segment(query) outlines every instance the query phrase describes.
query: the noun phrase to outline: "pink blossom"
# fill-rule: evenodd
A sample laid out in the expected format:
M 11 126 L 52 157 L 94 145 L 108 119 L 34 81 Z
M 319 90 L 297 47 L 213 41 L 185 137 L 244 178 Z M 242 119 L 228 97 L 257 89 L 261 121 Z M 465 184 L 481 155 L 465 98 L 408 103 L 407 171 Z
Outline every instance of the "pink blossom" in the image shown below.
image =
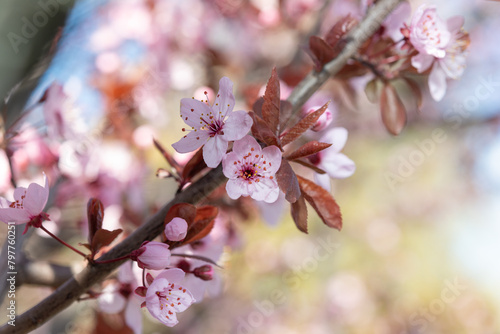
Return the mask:
M 6 223 L 12 222 L 16 224 L 30 223 L 37 227 L 45 220 L 48 220 L 48 216 L 43 210 L 48 200 L 49 190 L 48 181 L 45 175 L 44 176 L 45 186 L 43 187 L 36 183 L 31 183 L 27 189 L 23 187 L 19 187 L 14 190 L 14 202 L 10 202 L 4 198 L 0 198 L 0 220 Z
M 4 193 L 6 190 L 10 189 L 11 185 L 10 178 L 11 180 L 11 170 L 6 152 L 5 151 L 0 149 L 0 193 Z
M 329 178 L 345 178 L 351 176 L 355 170 L 355 165 L 353 161 L 343 154 L 341 152 L 347 140 L 348 132 L 345 128 L 338 127 L 331 129 L 318 141 L 332 144 L 332 146 L 309 157 L 311 163 L 325 171 L 327 173 L 322 175 L 318 174 L 315 175 L 316 182 L 324 188 L 330 191 L 330 182 Z
M 329 108 L 328 107 L 322 115 L 321 115 L 316 123 L 311 129 L 313 131 L 318 132 L 323 130 L 332 122 L 333 118 L 333 111 Z M 304 114 L 308 114 L 313 112 L 321 108 L 323 106 L 319 105 L 317 106 L 313 106 L 307 110 Z
M 178 217 L 174 217 L 168 224 L 166 224 L 164 232 L 167 239 L 173 241 L 180 241 L 184 239 L 186 237 L 188 225 L 186 221 L 183 219 Z
M 151 315 L 167 326 L 172 327 L 178 323 L 176 313 L 185 311 L 195 300 L 190 292 L 178 283 L 184 279 L 185 274 L 183 270 L 175 268 L 165 270 L 158 275 L 147 289 L 146 296 L 146 306 Z
M 311 129 L 313 131 L 318 132 L 323 130 L 329 126 L 332 122 L 334 117 L 337 113 L 337 107 L 333 101 L 333 97 L 328 93 L 324 91 L 319 91 L 314 94 L 311 97 L 304 105 L 302 109 L 302 112 L 304 116 L 317 110 L 322 107 L 325 103 L 330 102 L 327 109 L 325 111 L 320 117 L 316 123 Z
M 434 100 L 439 101 L 444 97 L 447 86 L 446 80 L 448 78 L 456 80 L 460 78 L 465 70 L 466 62 L 466 58 L 468 54 L 469 36 L 462 28 L 464 19 L 460 16 L 456 16 L 451 18 L 446 22 L 451 35 L 450 41 L 446 48 L 446 55 L 442 58 L 436 58 L 429 77 L 429 90 Z
M 255 139 L 250 136 L 246 136 L 233 144 L 233 151 L 225 156 L 223 162 L 223 173 L 229 179 L 226 185 L 226 190 L 230 198 L 236 199 L 242 196 L 249 196 L 256 200 L 264 201 L 268 203 L 273 203 L 278 198 L 279 192 L 278 184 L 275 179 L 275 175 L 279 168 L 281 163 L 282 154 L 279 148 L 275 146 L 269 146 L 262 149 Z
M 132 292 L 137 288 L 138 276 L 142 276 L 142 270 L 139 272 L 133 272 L 132 263 L 128 260 L 118 269 L 118 282 L 114 282 L 107 285 L 97 299 L 99 307 L 102 312 L 112 314 L 119 313 L 125 310 L 125 323 L 133 330 L 134 334 L 142 334 L 142 316 L 140 304 L 144 299 Z
M 49 135 L 53 138 L 73 138 L 74 136 L 72 129 L 70 128 L 66 119 L 70 106 L 69 96 L 64 92 L 64 88 L 58 82 L 53 82 L 47 89 L 45 93 L 45 102 L 43 108 L 43 112 Z
M 145 241 L 140 248 L 132 252 L 130 256 L 131 260 L 137 261 L 139 267 L 144 269 L 159 270 L 165 269 L 169 265 L 170 261 L 170 253 L 169 246 L 164 243 L 152 241 L 153 242 Z
M 232 93 L 233 84 L 229 78 L 223 77 L 219 83 L 219 90 L 214 105 L 210 106 L 208 100 L 204 102 L 193 99 L 187 99 L 185 98 L 181 100 L 181 116 L 185 123 L 191 127 L 191 129 L 182 129 L 189 132 L 182 139 L 172 145 L 177 152 L 182 153 L 187 153 L 195 150 L 203 145 L 203 158 L 208 167 L 215 168 L 220 163 L 228 148 L 228 142 L 238 140 L 242 138 L 247 134 L 251 127 L 253 122 L 251 118 L 245 111 L 241 110 L 233 112 L 235 99 Z
M 411 43 L 420 54 L 412 58 L 412 62 L 417 69 L 424 67 L 428 67 L 435 57 L 438 58 L 443 58 L 446 52 L 446 48 L 450 40 L 450 33 L 445 22 L 437 15 L 435 6 L 421 5 L 416 11 L 411 21 L 409 38 Z

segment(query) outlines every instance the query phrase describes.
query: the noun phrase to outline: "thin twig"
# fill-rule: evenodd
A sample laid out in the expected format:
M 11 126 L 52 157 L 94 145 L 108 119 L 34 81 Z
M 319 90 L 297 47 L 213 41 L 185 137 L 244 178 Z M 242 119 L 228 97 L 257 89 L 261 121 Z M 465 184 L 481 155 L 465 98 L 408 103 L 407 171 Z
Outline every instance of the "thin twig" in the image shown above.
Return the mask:
M 34 307 L 17 317 L 15 327 L 6 324 L 0 328 L 0 333 L 26 333 L 38 327 L 70 305 L 93 285 L 101 281 L 123 262 L 113 262 L 99 265 L 89 265 L 73 278 L 67 281 L 49 296 Z M 321 72 L 312 72 L 295 88 L 288 100 L 292 103 L 293 108 L 296 113 L 306 101 L 330 76 L 338 72 L 355 53 L 362 43 L 377 30 L 384 19 L 402 0 L 380 0 L 371 8 L 366 17 L 352 32 L 345 47 L 338 57 L 327 64 Z M 106 254 L 102 256 L 102 260 L 117 258 L 125 255 L 136 249 L 146 240 L 151 240 L 161 233 L 163 229 L 163 221 L 168 211 L 174 204 L 181 203 L 196 204 L 208 195 L 225 181 L 221 166 L 219 166 L 175 196 L 173 200 L 161 209 L 144 224 Z

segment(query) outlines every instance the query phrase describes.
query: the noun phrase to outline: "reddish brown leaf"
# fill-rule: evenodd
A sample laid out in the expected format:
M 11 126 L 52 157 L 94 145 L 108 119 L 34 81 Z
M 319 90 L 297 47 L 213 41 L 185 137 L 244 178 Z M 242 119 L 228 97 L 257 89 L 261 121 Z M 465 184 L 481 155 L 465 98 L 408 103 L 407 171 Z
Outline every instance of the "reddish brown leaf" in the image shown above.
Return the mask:
M 262 117 L 262 109 L 264 101 L 264 98 L 262 97 L 260 97 L 254 102 L 252 110 L 256 113 L 254 114 L 258 115 L 261 119 Z
M 422 93 L 420 88 L 418 84 L 413 80 L 409 78 L 404 78 L 405 81 L 411 90 L 416 100 L 418 110 L 420 110 L 422 105 L 423 99 Z
M 292 104 L 289 102 L 281 99 L 280 104 L 280 124 L 279 128 L 280 130 L 280 134 L 285 130 L 288 125 L 289 122 L 292 121 L 292 110 L 293 112 Z
M 160 152 L 166 160 L 171 167 L 175 169 L 178 174 L 180 174 L 182 170 L 181 166 L 177 163 L 175 159 L 168 153 L 156 139 L 153 139 L 153 142 L 155 146 Z
M 89 244 L 92 244 L 92 240 L 97 231 L 101 229 L 103 220 L 104 212 L 103 204 L 99 199 L 95 198 L 90 198 L 87 204 L 87 209 L 88 225 L 89 233 L 88 238 Z
M 197 210 L 195 206 L 191 204 L 185 203 L 179 203 L 172 206 L 167 213 L 164 221 L 164 225 L 168 224 L 173 218 L 178 217 L 182 218 L 188 223 L 188 227 L 195 219 Z
M 294 159 L 296 160 L 291 160 L 291 162 L 294 162 L 302 165 L 313 170 L 314 171 L 319 174 L 325 174 L 326 172 L 318 167 L 302 159 Z
M 277 146 L 281 148 L 278 138 L 272 131 L 263 119 L 261 118 L 253 112 L 249 112 L 249 114 L 253 120 L 253 124 L 251 128 L 252 135 L 258 140 L 264 143 L 269 146 L 273 145 Z
M 297 227 L 301 232 L 308 233 L 307 224 L 307 208 L 304 197 L 301 195 L 296 202 L 291 204 L 291 214 L 294 221 Z
M 356 77 L 362 76 L 368 72 L 370 72 L 368 68 L 362 64 L 361 65 L 359 62 L 344 65 L 341 70 L 336 73 L 334 77 L 335 79 L 346 80 Z
M 342 226 L 342 219 L 340 209 L 338 205 L 330 193 L 320 186 L 313 182 L 299 176 L 297 176 L 299 181 L 301 191 L 304 197 L 315 210 L 324 223 L 328 226 L 336 229 L 341 230 Z
M 309 48 L 312 53 L 316 71 L 321 71 L 322 67 L 336 56 L 335 52 L 331 46 L 321 38 L 317 36 L 311 36 L 309 39 Z
M 280 112 L 280 84 L 276 69 L 277 68 L 273 68 L 271 76 L 267 84 L 264 96 L 264 99 L 262 107 L 262 116 L 263 120 L 267 123 L 272 132 L 277 135 L 278 133 L 279 122 Z
M 309 114 L 304 117 L 296 124 L 285 133 L 281 140 L 282 147 L 293 141 L 302 135 L 306 131 L 315 125 L 320 116 L 324 113 L 328 106 L 329 102 L 326 102 L 322 107 L 315 111 Z
M 310 141 L 299 148 L 290 154 L 285 158 L 288 160 L 292 160 L 308 156 L 314 154 L 323 150 L 331 146 L 333 144 L 324 143 L 316 141 Z
M 203 155 L 203 150 L 201 149 L 200 148 L 186 164 L 183 169 L 182 174 L 182 179 L 185 180 L 189 180 L 191 179 L 207 167 L 206 163 L 204 162 Z
M 288 202 L 292 203 L 296 202 L 300 195 L 300 190 L 296 174 L 295 173 L 290 165 L 286 159 L 282 159 L 280 167 L 276 174 L 276 178 L 280 189 L 285 193 L 285 197 Z
M 113 242 L 116 238 L 122 231 L 122 229 L 118 229 L 111 231 L 104 229 L 99 229 L 95 234 L 92 240 L 91 249 L 92 247 L 92 252 L 93 254 L 97 254 L 99 250 L 103 247 L 107 246 Z
M 350 14 L 337 21 L 330 30 L 325 37 L 325 41 L 332 47 L 335 52 L 334 57 L 338 56 L 337 55 L 343 47 L 343 43 L 341 43 L 342 40 L 349 31 L 358 23 L 357 19 L 353 18 Z
M 213 206 L 204 206 L 197 209 L 196 215 L 192 223 L 188 223 L 188 229 L 187 234 L 185 239 L 181 241 L 172 243 L 168 242 L 172 248 L 180 247 L 180 246 L 192 243 L 203 238 L 209 234 L 212 229 L 214 225 L 214 221 L 218 213 L 218 208 Z
M 386 128 L 390 133 L 394 135 L 398 135 L 404 127 L 406 122 L 406 113 L 405 108 L 394 87 L 390 83 L 386 83 L 383 88 L 380 100 L 380 104 L 382 120 Z

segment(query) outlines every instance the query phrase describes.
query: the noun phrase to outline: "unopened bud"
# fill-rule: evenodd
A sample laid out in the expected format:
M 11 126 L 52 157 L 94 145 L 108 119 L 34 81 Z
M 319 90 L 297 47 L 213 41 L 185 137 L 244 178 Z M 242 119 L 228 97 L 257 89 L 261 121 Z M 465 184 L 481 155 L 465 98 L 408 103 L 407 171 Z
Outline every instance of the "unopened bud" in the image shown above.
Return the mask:
M 187 223 L 184 219 L 178 217 L 174 217 L 165 227 L 165 230 L 164 230 L 166 238 L 171 241 L 180 241 L 184 239 L 186 237 L 187 233 L 188 224 Z
M 208 265 L 203 265 L 203 266 L 195 268 L 193 271 L 193 274 L 197 277 L 203 280 L 208 281 L 213 279 L 213 274 L 214 272 L 212 266 Z

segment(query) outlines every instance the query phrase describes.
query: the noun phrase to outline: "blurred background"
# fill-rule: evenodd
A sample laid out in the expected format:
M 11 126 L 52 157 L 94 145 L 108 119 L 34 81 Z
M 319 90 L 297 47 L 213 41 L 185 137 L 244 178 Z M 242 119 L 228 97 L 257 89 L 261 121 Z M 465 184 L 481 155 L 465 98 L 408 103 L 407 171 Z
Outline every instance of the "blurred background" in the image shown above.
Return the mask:
M 349 81 L 350 90 L 332 80 L 321 89 L 333 99 L 334 117 L 332 126 L 346 127 L 350 135 L 343 152 L 356 163 L 356 174 L 346 179 L 332 181 L 332 192 L 342 210 L 344 226 L 340 233 L 323 225 L 313 210 L 309 212 L 309 235 L 299 233 L 290 217 L 288 204 L 279 204 L 271 209 L 255 206 L 228 214 L 233 231 L 219 261 L 223 266 L 221 291 L 179 315 L 180 325 L 170 329 L 158 324 L 144 311 L 144 333 L 158 333 L 500 333 L 500 266 L 497 261 L 500 251 L 500 50 L 498 42 L 500 3 L 493 1 L 432 1 L 443 19 L 462 14 L 471 41 L 466 70 L 461 80 L 450 82 L 444 99 L 436 104 L 429 96 L 425 77 L 419 79 L 425 95 L 421 111 L 408 107 L 408 124 L 399 136 L 389 135 L 382 124 L 378 105 L 370 103 L 363 92 L 364 79 Z M 43 134 L 42 107 L 37 103 L 54 81 L 61 85 L 65 94 L 63 111 L 74 136 L 57 144 L 58 168 L 78 181 L 60 189 L 50 216 L 59 218 L 53 229 L 75 243 L 86 241 L 80 234 L 87 197 L 99 195 L 108 208 L 109 224 L 138 225 L 143 215 L 167 202 L 175 194 L 175 181 L 155 178 L 155 171 L 166 163 L 150 143 L 153 136 L 173 153 L 170 145 L 180 138 L 179 100 L 184 97 L 203 98 L 202 91 L 217 92 L 219 78 L 226 75 L 235 83 L 236 109 L 248 110 L 269 77 L 272 67 L 277 66 L 284 86 L 293 87 L 313 66 L 304 50 L 309 35 L 323 34 L 346 13 L 361 18 L 364 5 L 355 1 L 285 0 L 280 1 L 240 0 L 165 0 L 67 1 L 3 1 L 0 16 L 0 95 L 5 96 L 19 82 L 18 89 L 10 95 L 5 124 L 7 128 L 21 116 Z M 98 333 L 104 321 L 113 328 L 113 321 L 97 313 L 94 301 L 78 302 L 39 329 L 35 333 Z M 80 259 L 54 246 L 52 241 L 34 233 L 24 245 L 32 259 L 50 259 L 66 266 Z M 44 147 L 38 146 L 14 156 L 20 185 L 33 179 L 47 158 L 37 155 Z M 50 293 L 50 288 L 21 286 L 18 312 L 28 309 Z M 75 152 L 88 154 L 99 167 L 91 172 L 75 159 Z M 10 191 L 8 165 L 2 164 L 1 174 L 8 176 L 0 190 L 7 195 Z M 412 11 L 418 7 L 423 1 L 410 1 Z M 77 197 L 62 200 L 78 188 Z

